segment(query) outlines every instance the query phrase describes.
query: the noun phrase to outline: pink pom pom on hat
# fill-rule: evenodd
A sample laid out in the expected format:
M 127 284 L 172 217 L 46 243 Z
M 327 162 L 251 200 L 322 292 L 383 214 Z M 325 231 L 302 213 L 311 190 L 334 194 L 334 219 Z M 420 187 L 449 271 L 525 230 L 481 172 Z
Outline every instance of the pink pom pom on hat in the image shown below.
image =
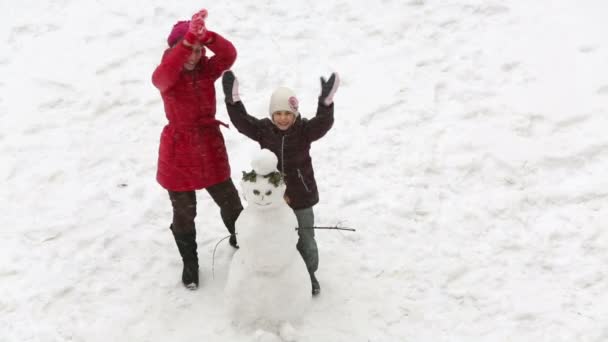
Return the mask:
M 171 47 L 178 43 L 185 35 L 188 32 L 190 21 L 178 21 L 173 27 L 170 34 L 167 39 L 167 44 Z

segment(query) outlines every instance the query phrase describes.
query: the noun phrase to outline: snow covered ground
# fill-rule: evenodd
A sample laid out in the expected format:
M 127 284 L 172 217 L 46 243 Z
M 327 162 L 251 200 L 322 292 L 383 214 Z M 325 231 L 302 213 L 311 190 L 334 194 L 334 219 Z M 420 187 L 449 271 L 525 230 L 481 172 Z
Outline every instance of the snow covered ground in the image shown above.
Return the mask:
M 239 78 L 242 98 L 251 112 L 265 117 L 270 94 L 277 85 L 287 85 L 298 92 L 304 117 L 314 114 L 320 76 L 338 70 L 343 82 L 336 96 L 336 123 L 328 135 L 314 145 L 312 153 L 322 201 L 315 209 L 318 224 L 353 227 L 357 232 L 319 231 L 321 297 L 314 299 L 310 312 L 296 326 L 302 342 L 433 341 L 608 341 L 608 44 L 606 40 L 608 3 L 602 0 L 511 0 L 257 1 L 203 2 L 131 1 L 24 0 L 4 4 L 0 19 L 0 141 L 0 341 L 252 341 L 256 334 L 234 329 L 223 311 L 223 289 L 233 251 L 224 240 L 211 260 L 215 244 L 226 235 L 217 209 L 205 192 L 199 192 L 198 238 L 202 285 L 197 292 L 186 291 L 180 283 L 181 261 L 168 228 L 171 212 L 167 194 L 155 181 L 158 140 L 165 118 L 159 93 L 149 82 L 172 24 L 205 6 L 209 11 L 208 27 L 232 40 L 240 53 L 233 70 Z M 232 128 L 224 131 L 235 180 L 249 167 L 250 155 L 258 147 Z M 218 119 L 230 121 L 218 96 Z

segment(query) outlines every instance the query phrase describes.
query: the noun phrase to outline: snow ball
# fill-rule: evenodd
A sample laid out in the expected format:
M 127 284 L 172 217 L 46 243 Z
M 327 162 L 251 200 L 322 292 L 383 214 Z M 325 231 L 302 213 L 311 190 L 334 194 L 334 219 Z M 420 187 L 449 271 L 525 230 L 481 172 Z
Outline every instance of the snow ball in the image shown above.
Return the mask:
M 266 175 L 278 171 L 277 169 L 278 159 L 274 153 L 267 149 L 263 149 L 257 153 L 254 157 L 251 164 L 253 169 L 255 173 L 261 175 Z

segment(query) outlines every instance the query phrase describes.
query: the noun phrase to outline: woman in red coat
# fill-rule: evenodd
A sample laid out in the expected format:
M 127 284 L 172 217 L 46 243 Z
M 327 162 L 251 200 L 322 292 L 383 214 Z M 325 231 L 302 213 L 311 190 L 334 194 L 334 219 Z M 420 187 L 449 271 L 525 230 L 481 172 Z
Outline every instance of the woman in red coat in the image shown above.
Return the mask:
M 226 125 L 215 118 L 216 102 L 214 82 L 234 63 L 237 54 L 233 45 L 219 34 L 207 30 L 205 26 L 207 10 L 202 10 L 193 16 L 191 21 L 181 21 L 175 24 L 168 38 L 169 48 L 165 51 L 161 62 L 152 75 L 152 83 L 160 90 L 168 123 L 164 128 L 161 135 L 158 162 L 157 179 L 161 186 L 168 190 L 173 209 L 173 219 L 171 228 L 184 264 L 182 280 L 186 287 L 193 289 L 198 288 L 198 264 L 195 223 L 196 209 L 196 195 L 195 190 L 206 189 L 220 208 L 223 221 L 231 235 L 229 244 L 238 249 L 234 228 L 234 224 L 242 209 L 238 193 L 230 177 L 230 167 L 220 125 Z M 206 57 L 206 49 L 212 50 L 214 56 Z

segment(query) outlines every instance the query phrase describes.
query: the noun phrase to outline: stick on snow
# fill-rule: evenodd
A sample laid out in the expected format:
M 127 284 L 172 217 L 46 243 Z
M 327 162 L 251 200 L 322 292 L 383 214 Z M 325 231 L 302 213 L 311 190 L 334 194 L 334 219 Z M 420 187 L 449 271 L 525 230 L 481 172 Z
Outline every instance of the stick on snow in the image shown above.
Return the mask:
M 220 240 L 215 246 L 213 251 L 212 260 L 212 279 L 214 279 L 214 265 L 215 253 L 218 246 L 222 241 L 228 238 L 230 238 L 231 235 L 228 235 Z
M 341 230 L 352 231 L 356 231 L 355 229 L 351 228 L 342 227 L 334 226 L 330 227 L 324 226 L 313 226 L 311 227 L 296 227 L 295 230 L 304 229 L 317 229 L 336 230 Z

